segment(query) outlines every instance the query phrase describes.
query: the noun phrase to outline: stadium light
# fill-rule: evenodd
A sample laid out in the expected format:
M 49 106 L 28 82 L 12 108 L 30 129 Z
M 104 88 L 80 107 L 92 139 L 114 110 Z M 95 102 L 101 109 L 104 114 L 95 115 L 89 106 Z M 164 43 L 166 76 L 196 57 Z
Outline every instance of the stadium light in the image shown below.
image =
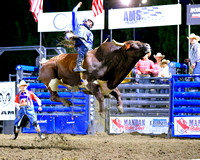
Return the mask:
M 148 0 L 142 0 L 141 2 L 142 4 L 146 4 Z
M 124 6 L 125 5 L 129 6 L 131 0 L 121 0 L 121 2 Z

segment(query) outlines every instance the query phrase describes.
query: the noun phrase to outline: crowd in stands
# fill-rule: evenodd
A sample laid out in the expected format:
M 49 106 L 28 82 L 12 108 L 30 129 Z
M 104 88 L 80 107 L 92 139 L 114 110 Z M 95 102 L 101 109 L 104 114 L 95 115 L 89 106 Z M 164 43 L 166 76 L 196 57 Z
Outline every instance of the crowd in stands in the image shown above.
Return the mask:
M 157 84 L 169 84 L 169 79 L 171 76 L 168 65 L 170 61 L 163 58 L 166 56 L 161 54 L 162 53 L 158 53 L 155 55 L 153 55 L 156 61 L 155 63 L 151 60 L 149 58 L 151 55 L 151 53 L 147 53 L 141 60 L 140 59 L 136 65 L 136 76 L 138 80 L 138 82 L 136 83 L 143 84 L 151 84 L 151 80 L 150 77 L 159 77 L 154 79 L 154 83 Z M 164 94 L 168 94 L 169 93 L 169 89 L 158 89 L 157 88 L 156 93 Z M 150 90 L 151 89 L 137 89 L 136 92 L 139 93 L 151 93 Z M 143 100 L 149 100 L 151 99 L 147 98 Z
M 171 77 L 171 73 L 170 73 L 168 65 L 171 62 L 168 60 L 164 59 L 165 55 L 160 54 L 162 53 L 158 53 L 155 55 L 152 56 L 154 57 L 156 62 L 155 63 L 151 60 L 149 58 L 151 55 L 151 53 L 147 53 L 142 59 L 138 61 L 133 71 L 134 72 L 135 72 L 136 81 L 136 85 L 137 83 L 142 84 L 147 84 L 151 83 L 150 77 L 160 77 L 154 82 L 157 83 L 161 83 L 164 81 L 166 81 L 166 79 Z

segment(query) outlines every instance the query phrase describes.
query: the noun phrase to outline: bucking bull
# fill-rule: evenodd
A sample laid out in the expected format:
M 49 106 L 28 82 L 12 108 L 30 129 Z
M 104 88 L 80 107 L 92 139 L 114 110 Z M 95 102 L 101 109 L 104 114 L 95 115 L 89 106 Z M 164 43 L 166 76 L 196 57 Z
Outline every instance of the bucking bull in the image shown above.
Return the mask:
M 50 98 L 52 101 L 61 102 L 66 106 L 73 105 L 70 101 L 64 98 L 60 98 L 58 94 L 58 85 L 64 85 L 70 89 L 84 87 L 85 89 L 85 93 L 91 94 L 95 96 L 99 103 L 99 111 L 101 116 L 105 117 L 104 96 L 108 96 L 109 94 L 115 97 L 117 101 L 117 107 L 119 112 L 123 114 L 123 104 L 121 98 L 121 93 L 116 87 L 122 82 L 138 61 L 140 59 L 148 53 L 151 52 L 149 44 L 131 40 L 123 43 L 119 43 L 115 41 L 111 42 L 106 42 L 102 44 L 97 48 L 88 52 L 83 63 L 83 68 L 87 69 L 87 72 L 75 73 L 73 70 L 76 64 L 77 54 L 62 54 L 54 57 L 50 59 L 50 60 L 43 64 L 39 72 L 39 78 L 47 87 L 51 94 Z

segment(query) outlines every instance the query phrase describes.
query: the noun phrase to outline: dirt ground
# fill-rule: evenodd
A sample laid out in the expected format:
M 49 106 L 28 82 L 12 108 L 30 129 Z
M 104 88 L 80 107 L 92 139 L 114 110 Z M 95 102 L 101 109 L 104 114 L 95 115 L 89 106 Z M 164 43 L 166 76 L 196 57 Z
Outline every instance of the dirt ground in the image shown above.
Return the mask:
M 166 139 L 165 136 L 154 137 L 150 136 L 134 134 L 108 135 L 105 133 L 101 133 L 93 135 L 70 135 L 64 134 L 58 135 L 54 134 L 46 135 L 46 140 L 40 140 L 36 134 L 20 134 L 17 140 L 9 140 L 13 135 L 6 135 L 0 134 L 0 160 L 66 160 L 127 160 L 156 160 L 169 159 L 173 160 L 196 159 L 200 158 L 200 139 L 182 139 L 174 138 Z

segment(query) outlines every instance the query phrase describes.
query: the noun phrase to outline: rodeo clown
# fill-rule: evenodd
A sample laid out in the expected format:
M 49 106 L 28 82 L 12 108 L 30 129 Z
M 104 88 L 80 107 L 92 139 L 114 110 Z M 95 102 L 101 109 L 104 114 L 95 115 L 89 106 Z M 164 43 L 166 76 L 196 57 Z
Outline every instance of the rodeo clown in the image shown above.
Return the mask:
M 89 50 L 92 50 L 93 44 L 93 33 L 89 30 L 93 27 L 94 23 L 91 19 L 85 19 L 83 20 L 83 24 L 79 24 L 78 20 L 77 19 L 77 14 L 78 8 L 80 8 L 82 4 L 80 1 L 76 7 L 75 6 L 72 12 L 72 32 L 74 33 L 68 32 L 66 32 L 66 39 L 68 40 L 73 39 L 75 42 L 75 49 L 78 53 L 77 61 L 76 63 L 76 67 L 74 68 L 74 72 L 83 72 L 87 70 L 81 67 L 84 56 L 85 56 Z
M 41 133 L 39 125 L 37 122 L 37 118 L 35 113 L 32 99 L 33 100 L 37 102 L 39 106 L 38 110 L 40 111 L 42 110 L 41 105 L 41 100 L 31 91 L 29 91 L 26 89 L 28 85 L 24 80 L 21 80 L 19 85 L 18 83 L 17 87 L 19 88 L 20 92 L 16 95 L 15 102 L 15 108 L 16 106 L 19 110 L 18 114 L 14 122 L 14 135 L 13 140 L 15 140 L 18 136 L 19 130 L 20 132 L 20 127 L 21 127 L 24 120 L 24 119 L 28 118 L 30 122 L 35 128 L 37 132 L 40 139 L 45 139 L 45 138 Z

